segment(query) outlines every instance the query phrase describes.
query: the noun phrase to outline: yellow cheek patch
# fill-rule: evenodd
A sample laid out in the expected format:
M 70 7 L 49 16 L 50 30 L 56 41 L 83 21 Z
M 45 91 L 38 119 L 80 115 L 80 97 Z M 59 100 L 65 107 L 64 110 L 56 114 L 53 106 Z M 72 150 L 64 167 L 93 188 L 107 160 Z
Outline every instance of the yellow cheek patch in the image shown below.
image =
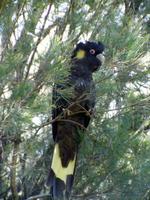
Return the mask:
M 83 50 L 79 50 L 76 55 L 76 58 L 81 59 L 85 57 L 85 51 Z

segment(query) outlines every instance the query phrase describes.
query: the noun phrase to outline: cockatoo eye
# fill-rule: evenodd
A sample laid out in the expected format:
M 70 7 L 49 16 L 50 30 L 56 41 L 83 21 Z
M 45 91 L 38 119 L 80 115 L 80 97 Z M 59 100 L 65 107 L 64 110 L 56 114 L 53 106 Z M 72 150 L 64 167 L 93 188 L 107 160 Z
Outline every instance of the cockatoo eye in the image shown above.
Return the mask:
M 91 49 L 90 52 L 92 55 L 95 54 L 95 50 L 93 49 Z

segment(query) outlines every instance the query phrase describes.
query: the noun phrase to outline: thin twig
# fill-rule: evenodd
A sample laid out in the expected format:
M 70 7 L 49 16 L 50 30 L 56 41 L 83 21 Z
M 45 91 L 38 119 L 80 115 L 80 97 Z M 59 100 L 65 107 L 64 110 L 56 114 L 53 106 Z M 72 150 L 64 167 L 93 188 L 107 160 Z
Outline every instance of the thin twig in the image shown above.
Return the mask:
M 61 122 L 68 122 L 76 125 L 81 128 L 85 130 L 87 130 L 83 125 L 75 121 L 67 119 L 60 119 L 56 121 Z

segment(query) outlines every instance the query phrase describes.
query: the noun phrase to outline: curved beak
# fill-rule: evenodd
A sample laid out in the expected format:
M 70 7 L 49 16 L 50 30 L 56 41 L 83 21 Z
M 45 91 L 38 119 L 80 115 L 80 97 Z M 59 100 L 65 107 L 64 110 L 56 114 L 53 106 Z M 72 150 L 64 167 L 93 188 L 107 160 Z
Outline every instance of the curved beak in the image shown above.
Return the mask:
M 104 52 L 102 53 L 97 55 L 96 57 L 101 61 L 102 65 L 103 65 L 105 61 L 105 57 L 104 54 L 105 56 Z

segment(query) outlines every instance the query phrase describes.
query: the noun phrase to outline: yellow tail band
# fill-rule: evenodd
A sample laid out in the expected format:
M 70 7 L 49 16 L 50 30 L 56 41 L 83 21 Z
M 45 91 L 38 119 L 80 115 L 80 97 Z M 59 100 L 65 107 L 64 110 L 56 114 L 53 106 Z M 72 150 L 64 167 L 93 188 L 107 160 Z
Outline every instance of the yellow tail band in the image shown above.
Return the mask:
M 60 156 L 59 151 L 59 144 L 56 143 L 54 149 L 53 157 L 52 161 L 52 165 L 51 167 L 54 172 L 56 177 L 64 181 L 66 185 L 66 181 L 67 175 L 73 175 L 74 173 L 75 163 L 76 159 L 76 155 L 75 154 L 74 160 L 71 160 L 68 165 L 67 167 L 63 167 L 62 165 Z

